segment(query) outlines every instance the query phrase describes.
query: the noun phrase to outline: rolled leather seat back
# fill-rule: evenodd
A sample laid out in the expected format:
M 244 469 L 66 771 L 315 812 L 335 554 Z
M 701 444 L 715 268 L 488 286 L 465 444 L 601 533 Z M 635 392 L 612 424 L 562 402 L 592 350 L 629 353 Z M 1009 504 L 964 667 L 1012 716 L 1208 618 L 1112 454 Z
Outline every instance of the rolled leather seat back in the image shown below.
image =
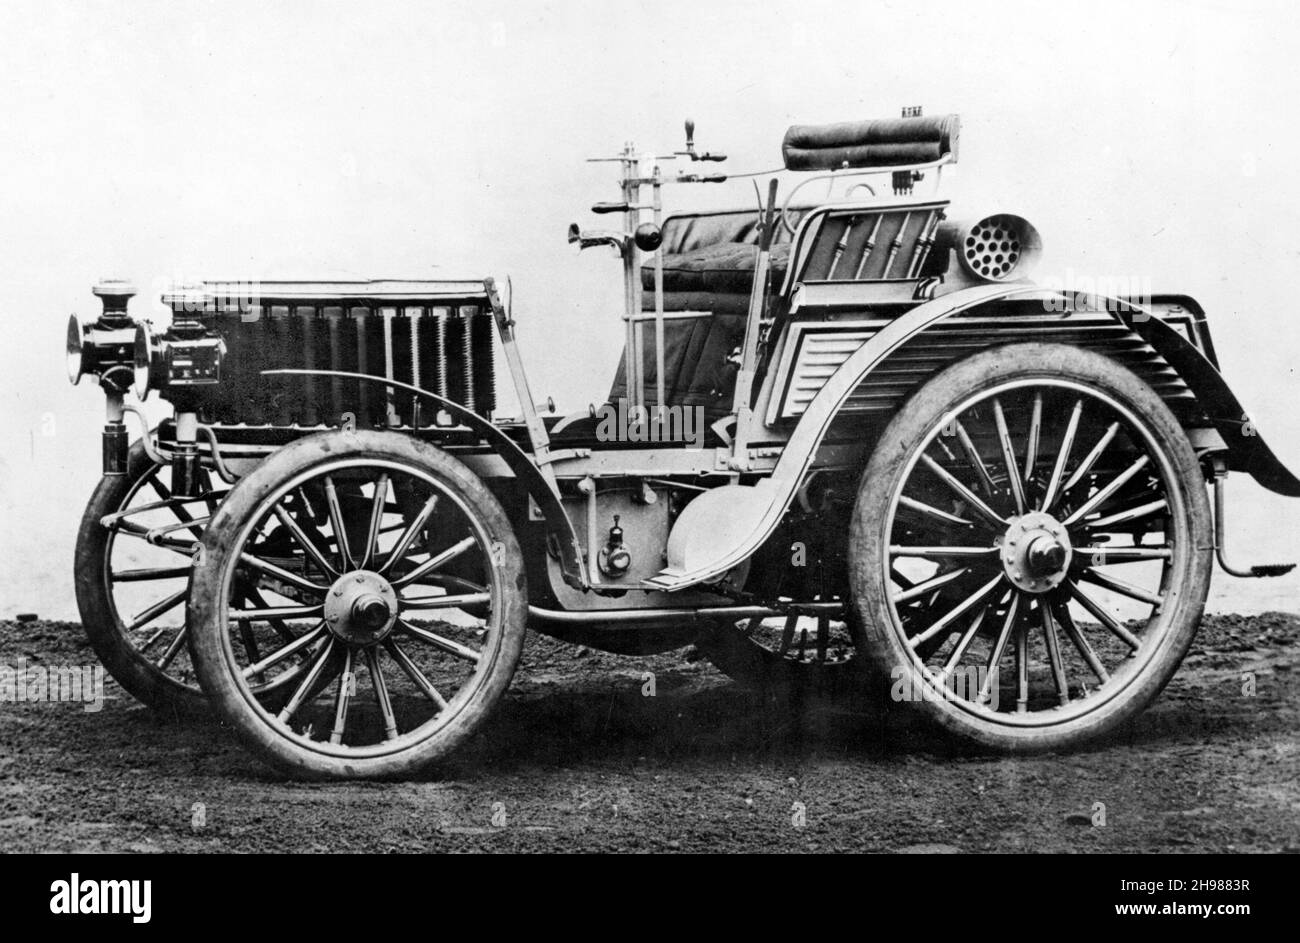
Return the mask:
M 815 170 L 864 169 L 914 165 L 936 161 L 948 154 L 956 161 L 960 122 L 958 116 L 950 114 L 848 122 L 823 125 L 793 125 L 786 132 L 782 146 L 785 168 L 798 171 Z

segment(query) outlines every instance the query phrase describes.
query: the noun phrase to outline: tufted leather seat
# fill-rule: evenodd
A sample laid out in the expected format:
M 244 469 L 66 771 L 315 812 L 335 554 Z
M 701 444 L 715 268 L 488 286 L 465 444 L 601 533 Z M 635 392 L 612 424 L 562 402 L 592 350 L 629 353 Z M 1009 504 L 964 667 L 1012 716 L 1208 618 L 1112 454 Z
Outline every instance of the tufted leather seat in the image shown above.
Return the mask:
M 746 243 L 727 242 L 666 256 L 664 262 L 665 310 L 701 310 L 683 305 L 685 295 L 741 296 L 715 298 L 706 310 L 718 307 L 733 309 L 738 302 L 742 307 L 747 306 L 753 278 L 755 259 L 755 245 Z M 788 242 L 773 247 L 771 258 L 773 281 L 778 284 L 784 276 L 790 248 Z M 643 310 L 654 310 L 654 266 L 648 265 L 642 268 Z
M 709 311 L 709 318 L 665 321 L 665 398 L 669 404 L 703 408 L 712 420 L 730 409 L 732 379 L 724 366 L 726 357 L 742 342 L 754 273 L 758 227 L 757 209 L 672 216 L 664 222 L 664 311 Z M 773 238 L 771 259 L 773 289 L 778 290 L 785 275 L 790 250 L 789 233 L 779 224 Z M 643 367 L 647 404 L 655 403 L 656 381 L 652 322 L 643 325 L 645 360 Z M 654 265 L 642 266 L 643 311 L 654 311 Z M 610 395 L 611 403 L 627 395 L 622 355 Z

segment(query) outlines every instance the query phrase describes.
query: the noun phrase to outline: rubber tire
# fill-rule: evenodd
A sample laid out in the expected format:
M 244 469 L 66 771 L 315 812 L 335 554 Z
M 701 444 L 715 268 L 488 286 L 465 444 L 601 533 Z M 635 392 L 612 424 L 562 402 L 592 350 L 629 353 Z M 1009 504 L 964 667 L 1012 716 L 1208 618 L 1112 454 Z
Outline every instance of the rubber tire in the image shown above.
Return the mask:
M 103 476 L 91 496 L 82 518 L 77 537 L 74 568 L 75 594 L 83 628 L 93 649 L 106 670 L 122 688 L 138 700 L 163 715 L 190 718 L 210 716 L 207 699 L 199 688 L 185 685 L 169 676 L 136 649 L 127 638 L 105 579 L 106 556 L 109 532 L 100 522 L 105 515 L 119 511 L 135 485 L 155 466 L 138 441 L 129 450 L 126 476 Z
M 1175 481 L 1169 483 L 1182 496 L 1191 550 L 1188 572 L 1172 574 L 1167 605 L 1175 608 L 1172 625 L 1141 675 L 1126 690 L 1091 712 L 1054 728 L 1013 728 L 983 720 L 948 701 L 927 699 L 906 702 L 947 733 L 980 748 L 1011 754 L 1030 754 L 1071 749 L 1105 734 L 1134 718 L 1155 699 L 1181 663 L 1198 629 L 1208 591 L 1212 562 L 1212 526 L 1204 476 L 1184 430 L 1158 395 L 1129 370 L 1102 355 L 1063 344 L 1025 343 L 986 350 L 950 366 L 919 388 L 889 424 L 864 471 L 850 526 L 850 574 L 860 630 L 859 651 L 867 655 L 883 687 L 893 666 L 911 666 L 909 654 L 892 627 L 882 555 L 888 544 L 884 515 L 912 452 L 946 413 L 971 395 L 1016 378 L 1062 378 L 1092 385 L 1121 402 L 1145 423 L 1173 466 Z
M 520 549 L 506 514 L 495 497 L 467 467 L 443 451 L 403 434 L 368 430 L 326 432 L 302 438 L 277 451 L 233 488 L 205 531 L 203 562 L 196 567 L 191 585 L 190 651 L 202 686 L 217 713 L 251 751 L 268 764 L 294 778 L 313 779 L 397 778 L 445 760 L 480 727 L 510 685 L 522 649 L 527 615 L 527 588 Z M 460 495 L 479 518 L 490 539 L 504 544 L 501 574 L 503 616 L 489 673 L 481 686 L 435 735 L 397 754 L 371 758 L 342 758 L 306 750 L 285 737 L 251 704 L 232 675 L 233 655 L 215 617 L 216 607 L 224 607 L 223 573 L 238 535 L 257 506 L 286 479 L 341 457 L 396 458 L 414 463 Z

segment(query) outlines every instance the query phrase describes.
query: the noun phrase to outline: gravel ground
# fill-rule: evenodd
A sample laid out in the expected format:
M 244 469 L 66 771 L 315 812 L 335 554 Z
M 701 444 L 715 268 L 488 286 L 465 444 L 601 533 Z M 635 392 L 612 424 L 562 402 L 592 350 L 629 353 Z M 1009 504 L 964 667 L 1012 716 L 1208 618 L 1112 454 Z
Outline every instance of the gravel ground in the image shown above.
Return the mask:
M 1082 753 L 1014 760 L 964 753 L 915 726 L 905 710 L 874 717 L 814 705 L 795 715 L 738 687 L 688 650 L 642 659 L 607 656 L 532 635 L 508 699 L 458 763 L 436 779 L 384 784 L 300 784 L 270 774 L 217 725 L 164 722 L 108 681 L 104 710 L 92 714 L 71 703 L 0 703 L 0 851 L 666 851 L 1300 851 L 1300 615 L 1207 616 L 1193 651 L 1163 696 L 1121 737 Z M 0 622 L 0 663 L 94 664 L 76 624 Z M 646 671 L 655 674 L 655 697 L 641 694 Z M 1254 696 L 1242 694 L 1246 674 L 1254 677 Z

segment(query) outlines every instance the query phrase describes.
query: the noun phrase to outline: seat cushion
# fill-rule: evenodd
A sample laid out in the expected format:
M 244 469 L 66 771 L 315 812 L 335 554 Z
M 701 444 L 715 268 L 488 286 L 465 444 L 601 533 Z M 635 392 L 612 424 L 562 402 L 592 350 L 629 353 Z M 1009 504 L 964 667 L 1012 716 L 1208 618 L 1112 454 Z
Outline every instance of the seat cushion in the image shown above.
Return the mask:
M 664 291 L 666 295 L 695 294 L 738 295 L 745 297 L 747 303 L 753 281 L 756 247 L 748 243 L 728 242 L 706 246 L 677 254 L 664 255 Z M 770 258 L 773 284 L 779 287 L 787 266 L 790 248 L 788 244 L 773 245 Z M 643 304 L 644 310 L 653 310 L 654 266 L 648 263 L 642 267 Z M 671 307 L 666 310 L 684 310 Z
M 946 155 L 956 158 L 960 126 L 958 115 L 919 116 L 818 125 L 791 126 L 787 131 L 782 147 L 786 168 L 799 171 L 897 167 L 932 162 Z

